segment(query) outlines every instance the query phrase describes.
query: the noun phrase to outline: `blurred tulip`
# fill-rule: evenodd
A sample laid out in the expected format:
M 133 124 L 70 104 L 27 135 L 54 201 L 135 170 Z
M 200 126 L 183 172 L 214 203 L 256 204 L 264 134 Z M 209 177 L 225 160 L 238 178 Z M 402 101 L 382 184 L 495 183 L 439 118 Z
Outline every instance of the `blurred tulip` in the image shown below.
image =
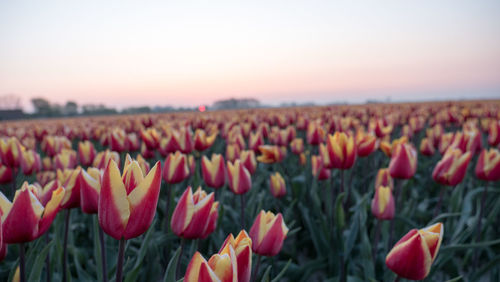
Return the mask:
M 11 168 L 18 168 L 21 160 L 22 146 L 16 137 L 11 137 L 7 139 L 0 139 L 0 159 L 3 164 Z
M 201 162 L 202 172 L 202 176 L 206 185 L 213 188 L 219 188 L 225 185 L 225 170 L 226 170 L 224 162 L 224 158 L 219 154 L 213 154 L 210 160 L 204 155 Z
M 358 156 L 363 157 L 369 156 L 371 153 L 375 151 L 377 143 L 377 138 L 373 135 L 372 135 L 359 132 L 356 136 L 356 142 L 357 152 Z
M 143 142 L 140 147 L 140 154 L 145 158 L 150 159 L 155 158 L 155 151 L 148 149 L 144 142 Z
M 238 195 L 244 194 L 250 190 L 252 184 L 251 177 L 250 173 L 238 159 L 233 163 L 227 161 L 227 166 L 228 178 L 229 186 L 232 192 Z
M 290 146 L 292 153 L 299 155 L 300 154 L 304 152 L 304 144 L 303 139 L 299 138 L 295 138 L 295 139 L 291 141 Z
M 42 170 L 46 171 L 50 171 L 54 170 L 53 162 L 51 158 L 47 156 L 42 159 Z
M 283 178 L 279 172 L 274 173 L 276 174 L 271 174 L 270 179 L 270 190 L 272 195 L 277 198 L 280 198 L 286 195 L 286 187 L 284 178 Z
M 77 155 L 75 151 L 71 150 L 64 149 L 58 154 L 54 157 L 54 165 L 55 169 L 63 170 L 66 169 L 70 169 L 74 168 L 77 164 Z
M 256 133 L 251 132 L 250 135 L 248 145 L 249 149 L 253 150 L 254 152 L 258 152 L 259 150 L 259 146 L 263 145 L 264 144 L 264 140 L 262 135 L 260 132 L 256 132 Z
M 409 141 L 408 140 L 406 136 L 404 136 L 396 140 L 395 138 L 392 142 L 392 143 L 386 141 L 382 141 L 380 144 L 380 148 L 384 153 L 386 156 L 391 157 L 396 147 L 400 144 L 405 144 Z
M 393 190 L 394 184 L 393 185 L 393 180 L 389 172 L 389 169 L 387 168 L 382 168 L 378 170 L 375 182 L 375 189 L 380 186 L 387 186 L 391 188 L 391 190 Z
M 325 132 L 323 128 L 319 122 L 315 121 L 316 122 L 310 122 L 308 126 L 306 135 L 307 137 L 307 142 L 311 145 L 318 145 L 324 141 L 325 137 Z
M 52 180 L 56 179 L 56 173 L 52 171 L 44 171 L 36 174 L 36 178 L 39 183 L 43 186 L 48 183 Z
M 353 137 L 346 134 L 342 132 L 337 132 L 333 135 L 328 135 L 326 148 L 330 159 L 329 168 L 335 168 L 343 170 L 349 169 L 353 166 L 356 159 L 356 145 Z
M 214 194 L 212 193 L 208 194 L 199 187 L 193 195 L 191 187 L 188 187 L 179 200 L 171 218 L 171 226 L 172 230 L 177 236 L 188 239 L 192 239 L 205 238 L 214 231 L 217 223 L 218 215 L 218 209 L 219 203 L 214 201 Z
M 307 159 L 305 153 L 301 153 L 299 156 L 299 162 L 302 166 L 306 165 L 307 161 Z
M 312 173 L 318 180 L 324 180 L 329 178 L 330 176 L 330 170 L 324 167 L 323 162 L 321 156 L 312 155 L 311 159 Z
M 48 230 L 60 207 L 59 205 L 64 195 L 64 188 L 60 187 L 53 191 L 51 199 L 46 206 L 42 205 L 37 197 L 33 192 L 37 190 L 34 186 L 30 185 L 25 181 L 21 188 L 17 190 L 12 204 L 0 191 L 0 211 L 2 218 L 3 239 L 5 243 L 10 244 L 30 242 L 38 238 Z
M 388 135 L 392 132 L 393 128 L 393 126 L 384 120 L 379 119 L 375 122 L 374 131 L 375 133 L 378 138 L 380 138 Z
M 20 160 L 21 164 L 21 168 L 24 175 L 30 175 L 41 170 L 42 166 L 41 161 L 39 154 L 32 150 L 21 151 L 21 158 Z
M 500 151 L 492 148 L 488 150 L 483 149 L 478 159 L 475 169 L 475 173 L 478 178 L 482 180 L 489 181 L 496 181 L 500 180 Z
M 0 184 L 5 184 L 10 183 L 13 179 L 13 173 L 11 168 L 1 163 L 0 164 Z
M 191 175 L 194 175 L 196 171 L 196 165 L 197 167 L 196 161 L 193 155 L 188 155 L 187 157 L 189 170 Z
M 422 280 L 429 274 L 431 266 L 435 259 L 439 250 L 443 236 L 444 228 L 441 222 L 419 230 L 413 229 L 407 233 L 404 237 L 399 240 L 386 257 L 386 266 L 399 276 L 406 279 L 417 280 Z
M 276 215 L 269 211 L 267 212 L 261 210 L 254 222 L 250 230 L 249 234 L 252 241 L 252 250 L 259 255 L 268 256 L 274 256 L 278 254 L 282 248 L 283 242 L 288 232 L 288 229 L 285 224 L 281 212 Z
M 194 146 L 195 150 L 200 151 L 204 151 L 212 146 L 216 139 L 218 133 L 214 133 L 208 137 L 205 131 L 201 129 L 197 129 L 195 132 L 194 142 Z
M 96 168 L 90 167 L 86 171 L 82 169 L 80 172 L 77 180 L 80 188 L 80 203 L 82 212 L 89 214 L 93 214 L 98 213 L 99 196 L 101 188 L 101 183 L 103 171 Z
M 160 136 L 156 129 L 152 128 L 147 128 L 149 129 L 143 130 L 141 132 L 141 138 L 143 142 L 149 150 L 154 150 L 158 147 L 160 138 Z
M 109 135 L 109 145 L 111 150 L 114 151 L 119 152 L 123 152 L 127 150 L 128 149 L 127 142 L 127 137 L 126 133 L 123 129 L 119 128 L 115 128 L 113 129 L 112 129 Z
M 500 143 L 500 121 L 492 121 L 490 123 L 488 135 L 488 144 L 491 146 L 498 146 Z
M 190 173 L 189 169 L 186 155 L 182 154 L 182 153 L 178 151 L 174 154 L 169 154 L 165 162 L 163 169 L 163 178 L 167 183 L 172 184 L 178 183 L 189 177 Z
M 438 162 L 433 171 L 432 176 L 435 181 L 443 185 L 455 186 L 463 180 L 466 174 L 467 168 L 472 156 L 470 152 L 462 153 L 461 149 L 449 148 L 441 160 Z
M 62 184 L 65 189 L 65 194 L 60 206 L 64 209 L 76 208 L 80 206 L 80 186 L 77 181 L 81 168 L 79 167 L 74 169 L 57 170 L 57 177 L 58 181 Z
M 241 162 L 250 173 L 250 174 L 254 175 L 253 174 L 256 170 L 257 166 L 257 162 L 256 160 L 254 151 L 249 150 L 245 150 L 240 153 L 240 160 Z
M 445 133 L 447 134 L 442 134 L 440 137 L 438 148 L 440 154 L 444 154 L 452 142 L 454 137 L 454 134 L 452 133 Z
M 278 146 L 274 145 L 263 145 L 258 147 L 261 153 L 261 155 L 257 157 L 257 161 L 270 164 L 271 163 L 281 162 L 285 156 L 285 155 L 282 150 Z
M 412 145 L 408 144 L 398 144 L 394 150 L 392 154 L 391 160 L 389 166 L 389 171 L 392 178 L 405 179 L 411 178 L 415 174 L 417 166 L 417 154 L 415 149 Z
M 373 199 L 371 203 L 371 210 L 373 214 L 377 219 L 382 220 L 389 220 L 393 219 L 395 212 L 395 204 L 394 199 L 392 193 L 392 189 L 388 186 L 377 186 L 375 190 L 375 194 Z
M 93 144 L 89 141 L 82 141 L 84 142 L 79 142 L 78 147 L 78 155 L 79 161 L 82 166 L 90 166 L 95 158 L 96 154 L 96 151 Z
M 122 177 L 115 161 L 111 159 L 103 174 L 99 199 L 98 212 L 99 224 L 105 233 L 118 240 L 123 238 L 126 240 L 137 237 L 142 234 L 148 229 L 152 222 L 155 214 L 160 190 L 161 178 L 161 167 L 158 161 L 146 176 L 144 177 L 137 161 L 131 161 L 124 166 Z
M 433 144 L 428 138 L 424 138 L 421 140 L 420 147 L 420 152 L 423 154 L 421 155 L 430 156 L 434 155 L 435 151 L 435 149 Z
M 116 152 L 108 150 L 100 152 L 99 152 L 96 156 L 93 162 L 93 167 L 95 167 L 99 169 L 105 169 L 111 158 L 115 163 L 117 163 L 119 168 L 120 160 L 120 155 Z

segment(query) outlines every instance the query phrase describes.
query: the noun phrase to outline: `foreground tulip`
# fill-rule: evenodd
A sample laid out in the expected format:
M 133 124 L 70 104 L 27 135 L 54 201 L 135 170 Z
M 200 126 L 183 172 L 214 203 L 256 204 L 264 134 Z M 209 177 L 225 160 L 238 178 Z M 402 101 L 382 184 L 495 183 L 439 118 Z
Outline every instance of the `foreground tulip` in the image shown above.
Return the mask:
M 261 210 L 254 222 L 250 230 L 249 234 L 252 241 L 252 250 L 259 255 L 268 256 L 274 256 L 279 253 L 282 247 L 284 239 L 285 239 L 288 232 L 288 229 L 285 224 L 281 212 L 276 215 L 269 211 L 267 212 Z
M 337 132 L 333 135 L 329 135 L 327 138 L 327 146 L 326 146 L 330 161 L 329 168 L 335 168 L 343 170 L 348 169 L 352 167 L 356 159 L 356 145 L 352 136 L 350 136 L 343 132 Z
M 250 281 L 251 270 L 252 264 L 252 241 L 249 236 L 245 230 L 241 230 L 235 239 L 232 233 L 229 235 L 224 242 L 219 252 L 219 254 L 225 253 L 229 247 L 233 248 L 236 256 L 237 268 L 237 281 L 241 281 L 246 282 Z M 209 264 L 210 266 L 210 259 Z
M 190 173 L 188 166 L 187 156 L 178 151 L 174 154 L 169 154 L 165 162 L 163 169 L 163 178 L 167 183 L 171 184 L 175 184 L 180 182 L 189 177 Z
M 213 154 L 210 160 L 205 156 L 203 156 L 201 163 L 202 172 L 202 176 L 204 181 L 207 186 L 214 188 L 219 188 L 225 185 L 225 169 L 224 158 L 219 154 Z
M 473 155 L 469 152 L 464 153 L 459 149 L 449 148 L 441 160 L 438 162 L 433 171 L 432 176 L 435 181 L 443 185 L 455 186 L 463 180 L 465 176 L 467 169 L 469 163 Z
M 429 274 L 431 266 L 437 256 L 443 236 L 444 228 L 441 222 L 420 230 L 414 229 L 408 232 L 404 237 L 399 240 L 386 257 L 386 266 L 400 277 L 412 280 L 422 280 Z
M 377 219 L 382 220 L 389 220 L 393 219 L 395 211 L 395 206 L 394 199 L 392 193 L 392 189 L 387 186 L 378 186 L 375 191 L 374 197 L 371 203 L 371 210 L 373 214 Z
M 283 178 L 279 172 L 274 173 L 276 174 L 271 174 L 270 179 L 270 190 L 272 195 L 277 198 L 280 198 L 286 195 L 286 187 L 284 178 Z
M 217 223 L 219 202 L 214 201 L 214 194 L 212 193 L 208 194 L 199 187 L 193 195 L 191 187 L 188 187 L 179 200 L 171 218 L 171 226 L 173 233 L 182 238 L 191 239 L 205 238 L 214 231 Z
M 401 179 L 407 179 L 411 178 L 415 174 L 417 166 L 417 156 L 415 148 L 411 145 L 406 143 L 404 144 L 398 144 L 394 150 L 392 154 L 391 160 L 389 166 L 389 170 L 391 177 Z
M 490 150 L 483 149 L 478 159 L 475 169 L 475 173 L 478 178 L 485 181 L 496 181 L 500 180 L 500 151 L 496 149 L 488 149 Z
M 125 241 L 143 234 L 148 229 L 152 222 L 155 214 L 160 190 L 161 180 L 161 166 L 158 161 L 148 174 L 144 177 L 141 169 L 137 161 L 128 162 L 124 167 L 122 176 L 118 167 L 114 160 L 110 160 L 103 174 L 99 199 L 98 210 L 98 214 L 99 224 L 105 233 L 120 241 L 116 277 L 116 281 L 122 281 L 122 270 Z
M 79 161 L 82 166 L 90 166 L 92 163 L 96 155 L 96 151 L 93 144 L 89 141 L 83 141 L 78 144 L 78 155 Z

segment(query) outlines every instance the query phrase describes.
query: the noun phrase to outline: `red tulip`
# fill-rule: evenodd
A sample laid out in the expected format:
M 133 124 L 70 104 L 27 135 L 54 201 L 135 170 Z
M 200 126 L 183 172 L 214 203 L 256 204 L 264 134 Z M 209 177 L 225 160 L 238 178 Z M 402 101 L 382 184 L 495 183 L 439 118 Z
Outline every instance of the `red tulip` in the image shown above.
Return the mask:
M 327 144 L 326 146 L 329 157 L 330 162 L 324 165 L 329 165 L 328 168 L 335 168 L 344 170 L 349 169 L 353 166 L 356 159 L 356 145 L 352 136 L 350 136 L 343 132 L 337 132 L 333 135 L 329 135 L 327 138 Z
M 13 173 L 11 168 L 0 163 L 0 184 L 4 184 L 9 183 L 13 180 Z
M 251 176 L 248 170 L 241 164 L 240 160 L 237 160 L 233 163 L 228 161 L 227 164 L 228 178 L 229 186 L 232 192 L 239 195 L 244 194 L 250 190 L 252 184 L 251 180 Z
M 147 128 L 149 129 L 143 130 L 141 132 L 141 139 L 148 149 L 153 150 L 157 148 L 159 144 L 160 136 L 156 129 L 152 128 Z
M 389 169 L 391 177 L 401 179 L 407 179 L 411 178 L 415 174 L 417 165 L 417 156 L 415 148 L 409 144 L 398 144 L 393 153 L 392 154 L 391 160 L 389 165 Z
M 267 212 L 261 211 L 255 220 L 250 230 L 249 234 L 252 241 L 252 250 L 259 255 L 268 256 L 274 256 L 279 253 L 282 247 L 284 239 L 285 239 L 289 229 L 285 225 L 281 212 L 276 215 L 269 211 Z
M 390 186 L 377 186 L 376 188 L 374 197 L 371 203 L 371 210 L 373 214 L 377 219 L 382 220 L 389 220 L 393 219 L 395 212 L 395 205 L 394 200 Z
M 434 155 L 435 151 L 435 149 L 433 144 L 428 138 L 424 138 L 421 140 L 420 147 L 420 151 L 423 155 L 427 156 L 431 156 Z
M 17 168 L 20 163 L 22 150 L 22 146 L 16 137 L 11 137 L 7 139 L 0 139 L 0 159 L 3 164 L 11 168 Z
M 96 154 L 96 151 L 93 144 L 89 141 L 82 141 L 84 142 L 79 142 L 78 147 L 78 155 L 79 161 L 82 166 L 90 166 L 95 158 Z
M 80 202 L 81 208 L 83 212 L 89 214 L 93 214 L 98 213 L 99 196 L 101 188 L 101 183 L 103 171 L 96 168 L 91 167 L 86 171 L 82 169 L 78 177 L 78 181 L 80 188 Z
M 207 186 L 214 188 L 219 188 L 225 185 L 225 170 L 224 159 L 221 155 L 217 154 L 213 154 L 210 161 L 206 156 L 203 156 L 201 163 L 203 179 Z
M 441 160 L 438 162 L 433 171 L 432 176 L 435 181 L 443 185 L 455 186 L 462 181 L 465 176 L 467 169 L 469 163 L 472 156 L 470 152 L 463 153 L 460 149 L 449 148 Z
M 356 136 L 356 142 L 357 152 L 358 156 L 363 157 L 369 156 L 370 154 L 376 150 L 377 146 L 377 140 L 376 136 L 364 133 L 363 134 L 360 130 Z
M 81 168 L 79 167 L 75 169 L 66 169 L 63 171 L 57 169 L 57 177 L 58 181 L 62 184 L 66 191 L 63 199 L 60 206 L 64 209 L 76 208 L 80 206 L 80 186 L 77 181 Z
M 169 154 L 165 162 L 163 170 L 163 178 L 167 183 L 172 184 L 178 183 L 189 177 L 190 173 L 188 166 L 187 157 L 183 154 L 178 151 L 174 154 Z
M 490 149 L 488 150 L 484 149 L 481 153 L 478 159 L 475 169 L 475 173 L 478 178 L 482 180 L 489 181 L 496 181 L 500 180 L 500 151 L 496 149 Z
M 197 129 L 195 132 L 194 142 L 194 146 L 195 150 L 200 151 L 204 151 L 212 146 L 212 145 L 215 141 L 217 136 L 217 132 L 213 134 L 209 136 L 208 137 L 205 131 L 201 129 Z
M 250 173 L 250 174 L 254 175 L 253 174 L 256 170 L 257 166 L 257 162 L 256 160 L 254 151 L 250 150 L 245 150 L 240 153 L 240 160 L 241 162 Z

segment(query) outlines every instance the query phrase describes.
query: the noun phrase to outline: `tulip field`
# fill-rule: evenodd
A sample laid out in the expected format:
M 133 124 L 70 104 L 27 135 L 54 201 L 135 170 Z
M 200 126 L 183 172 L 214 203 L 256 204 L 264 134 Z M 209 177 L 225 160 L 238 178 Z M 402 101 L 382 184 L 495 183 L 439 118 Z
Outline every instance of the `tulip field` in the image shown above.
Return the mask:
M 121 115 L 0 122 L 0 281 L 374 281 L 500 281 L 500 100 L 351 105 L 133 115 Z

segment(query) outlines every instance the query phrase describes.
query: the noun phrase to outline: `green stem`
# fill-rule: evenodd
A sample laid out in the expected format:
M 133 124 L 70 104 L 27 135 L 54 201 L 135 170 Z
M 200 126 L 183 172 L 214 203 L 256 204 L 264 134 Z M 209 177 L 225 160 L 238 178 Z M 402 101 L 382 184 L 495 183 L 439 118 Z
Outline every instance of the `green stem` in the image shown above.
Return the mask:
M 256 280 L 259 270 L 261 262 L 261 257 L 262 257 L 261 255 L 257 255 L 257 262 L 252 275 L 251 276 L 251 281 L 254 282 Z
M 176 280 L 179 280 L 181 277 L 181 262 L 184 249 L 185 241 L 185 239 L 183 238 L 181 238 L 180 249 L 179 257 L 177 261 L 176 270 Z
M 122 276 L 123 266 L 124 256 L 125 246 L 126 240 L 122 237 L 119 242 L 119 251 L 117 264 L 116 269 L 116 282 L 121 282 L 122 280 Z
M 98 227 L 99 229 L 99 236 L 101 251 L 101 259 L 102 277 L 102 281 L 105 282 L 107 281 L 107 271 L 106 256 L 106 252 L 105 245 L 104 236 L 102 228 Z
M 70 219 L 70 215 L 71 209 L 68 208 L 66 211 L 65 224 L 64 234 L 63 249 L 63 272 L 62 281 L 65 282 L 67 281 L 67 276 L 68 272 L 67 265 L 67 250 L 68 238 Z
M 245 195 L 243 194 L 240 195 L 241 205 L 241 229 L 245 229 L 245 204 L 246 206 L 245 199 Z
M 25 268 L 25 250 L 24 243 L 20 243 L 19 246 L 20 252 L 19 256 L 20 260 L 20 266 L 19 264 L 20 270 L 20 280 L 21 282 L 25 282 L 26 281 Z

